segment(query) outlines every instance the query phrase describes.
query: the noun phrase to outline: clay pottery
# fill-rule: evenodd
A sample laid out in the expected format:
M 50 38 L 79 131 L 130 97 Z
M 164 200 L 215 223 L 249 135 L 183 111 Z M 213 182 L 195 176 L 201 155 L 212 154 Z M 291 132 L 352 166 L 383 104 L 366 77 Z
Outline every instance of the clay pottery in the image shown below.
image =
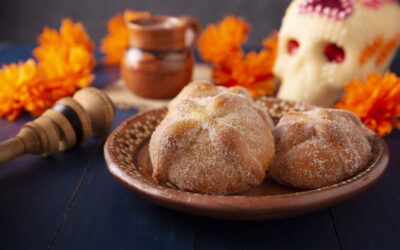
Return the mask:
M 159 108 L 140 113 L 121 123 L 108 138 L 104 149 L 106 161 L 110 173 L 129 189 L 148 200 L 165 207 L 188 213 L 210 217 L 234 220 L 266 220 L 287 218 L 313 212 L 333 205 L 354 197 L 367 189 L 375 183 L 384 172 L 388 164 L 389 156 L 387 146 L 382 138 L 374 136 L 370 142 L 373 149 L 370 162 L 365 169 L 348 179 L 330 186 L 311 190 L 303 190 L 290 187 L 275 182 L 271 179 L 267 178 L 262 185 L 250 189 L 244 192 L 231 195 L 210 195 L 181 191 L 170 185 L 161 185 L 152 179 L 152 167 L 149 155 L 148 146 L 149 140 L 152 133 L 167 112 L 167 108 Z M 291 111 L 302 111 L 311 108 L 307 106 L 277 99 L 264 97 L 257 100 L 259 104 L 267 107 L 275 122 L 284 114 Z
M 161 99 L 171 98 L 178 94 L 183 87 L 191 81 L 194 62 L 193 48 L 200 28 L 199 22 L 195 18 L 191 17 L 152 16 L 142 18 L 133 20 L 126 20 L 129 31 L 130 46 L 126 52 L 121 63 L 121 75 L 127 87 L 135 94 L 142 97 Z

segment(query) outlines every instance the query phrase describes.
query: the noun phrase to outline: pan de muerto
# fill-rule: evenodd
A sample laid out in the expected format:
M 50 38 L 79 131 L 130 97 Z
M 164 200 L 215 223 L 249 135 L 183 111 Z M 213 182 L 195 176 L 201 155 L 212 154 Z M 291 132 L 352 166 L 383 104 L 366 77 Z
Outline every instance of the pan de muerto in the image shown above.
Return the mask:
M 275 139 L 276 153 L 274 161 L 269 173 L 271 177 L 279 182 L 298 188 L 309 189 L 319 188 L 337 183 L 353 176 L 362 171 L 369 161 L 371 153 L 371 147 L 368 139 L 372 134 L 353 113 L 342 110 L 316 108 L 312 110 L 304 112 L 291 112 L 283 116 L 273 131 Z
M 240 192 L 262 183 L 265 177 L 266 171 L 271 164 L 275 152 L 274 141 L 271 131 L 272 123 L 268 114 L 255 104 L 246 90 L 239 87 L 228 88 L 215 86 L 210 82 L 197 81 L 189 84 L 181 92 L 168 106 L 168 113 L 152 135 L 150 142 L 150 155 L 153 166 L 153 178 L 162 183 L 168 183 L 182 190 L 210 194 L 227 194 Z

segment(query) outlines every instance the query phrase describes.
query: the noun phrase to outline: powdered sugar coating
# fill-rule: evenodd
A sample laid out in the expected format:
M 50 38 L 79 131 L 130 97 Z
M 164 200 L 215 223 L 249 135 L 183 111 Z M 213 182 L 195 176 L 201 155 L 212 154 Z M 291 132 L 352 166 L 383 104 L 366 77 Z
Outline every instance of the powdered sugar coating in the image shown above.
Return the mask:
M 367 164 L 370 158 L 371 152 L 371 148 L 368 138 L 373 135 L 368 129 L 364 127 L 358 118 L 351 113 L 343 110 L 316 108 L 306 112 L 292 112 L 282 117 L 277 126 L 272 130 L 275 137 L 276 153 L 273 165 L 270 170 L 270 175 L 276 180 L 282 183 L 299 188 L 310 189 L 326 186 L 342 181 L 353 176 L 362 170 Z
M 274 142 L 271 131 L 271 120 L 266 112 L 254 103 L 246 90 L 237 87 L 229 89 L 215 86 L 207 82 L 194 82 L 185 87 L 182 91 L 168 106 L 169 110 L 165 118 L 156 129 L 151 138 L 149 147 L 151 160 L 154 167 L 153 172 L 153 178 L 162 183 L 169 183 L 183 190 L 211 194 L 225 194 L 243 191 L 253 186 L 261 184 L 265 177 L 265 173 L 271 164 L 274 153 Z

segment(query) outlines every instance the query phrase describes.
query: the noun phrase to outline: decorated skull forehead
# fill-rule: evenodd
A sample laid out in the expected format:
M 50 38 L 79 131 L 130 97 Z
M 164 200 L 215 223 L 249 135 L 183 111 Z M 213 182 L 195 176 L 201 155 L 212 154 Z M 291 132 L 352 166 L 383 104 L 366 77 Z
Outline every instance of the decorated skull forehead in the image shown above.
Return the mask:
M 274 72 L 282 81 L 281 87 L 278 93 L 279 98 L 327 106 L 331 105 L 339 98 L 346 83 L 358 77 L 362 77 L 372 71 L 384 71 L 390 63 L 400 43 L 400 6 L 396 0 L 294 0 L 288 8 L 282 22 L 282 26 L 279 32 L 279 43 L 278 56 L 274 68 Z

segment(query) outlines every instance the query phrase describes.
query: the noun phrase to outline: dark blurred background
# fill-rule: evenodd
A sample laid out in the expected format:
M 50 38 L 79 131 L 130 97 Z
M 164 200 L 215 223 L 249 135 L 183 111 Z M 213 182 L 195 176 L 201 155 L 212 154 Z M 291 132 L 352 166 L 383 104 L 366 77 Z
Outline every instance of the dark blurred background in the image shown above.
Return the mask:
M 0 43 L 5 42 L 13 44 L 32 44 L 44 26 L 55 27 L 59 27 L 61 20 L 66 17 L 70 17 L 77 21 L 81 21 L 85 26 L 92 39 L 98 43 L 102 37 L 106 34 L 107 22 L 111 16 L 128 8 L 139 10 L 147 10 L 155 14 L 172 15 L 191 15 L 197 17 L 201 22 L 204 28 L 207 23 L 216 22 L 228 14 L 232 14 L 244 17 L 252 26 L 252 31 L 249 39 L 246 45 L 250 47 L 259 47 L 263 38 L 267 36 L 273 29 L 278 29 L 285 10 L 291 0 L 129 0 L 108 0 L 21 0 L 0 0 Z

